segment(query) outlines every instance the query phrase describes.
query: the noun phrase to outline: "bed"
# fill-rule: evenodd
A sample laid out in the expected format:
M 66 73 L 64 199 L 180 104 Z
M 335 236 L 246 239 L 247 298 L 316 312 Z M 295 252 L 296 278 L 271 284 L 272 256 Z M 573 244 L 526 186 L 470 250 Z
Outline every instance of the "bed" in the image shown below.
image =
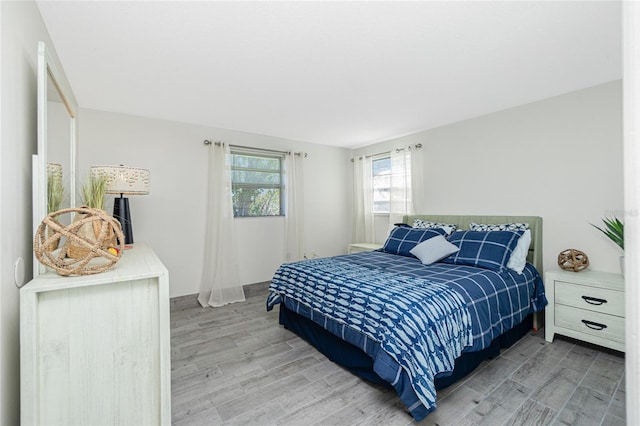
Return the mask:
M 542 218 L 533 216 L 480 216 L 416 215 L 403 217 L 404 224 L 425 226 L 420 229 L 395 227 L 381 250 L 283 264 L 274 275 L 267 300 L 267 310 L 280 305 L 280 324 L 304 338 L 330 359 L 367 380 L 393 387 L 413 418 L 419 422 L 437 407 L 436 391 L 453 383 L 468 374 L 485 359 L 499 354 L 500 349 L 512 345 L 530 329 L 539 326 L 537 316 L 547 303 L 540 273 L 542 269 Z M 430 258 L 436 243 L 458 250 L 440 260 L 426 265 L 423 254 L 414 249 L 419 245 Z M 524 248 L 522 264 L 513 271 L 511 254 Z M 520 239 L 526 233 L 532 240 L 525 248 Z

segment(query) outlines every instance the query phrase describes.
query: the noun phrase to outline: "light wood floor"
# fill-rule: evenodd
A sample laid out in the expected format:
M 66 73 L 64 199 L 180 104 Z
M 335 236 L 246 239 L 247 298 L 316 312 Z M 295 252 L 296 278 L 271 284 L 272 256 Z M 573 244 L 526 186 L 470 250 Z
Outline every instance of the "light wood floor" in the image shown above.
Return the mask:
M 172 417 L 174 425 L 267 425 L 278 424 L 301 425 L 405 425 L 415 423 L 405 410 L 394 391 L 369 384 L 332 363 L 304 341 L 278 324 L 277 308 L 270 312 L 265 311 L 265 293 L 249 297 L 245 302 L 214 309 L 195 306 L 173 306 L 171 314 L 172 378 Z M 464 380 L 439 392 L 438 408 L 419 424 L 424 425 L 625 425 L 624 357 L 620 354 L 559 337 L 551 344 L 544 342 L 543 332 L 532 333 L 496 358 L 483 364 Z

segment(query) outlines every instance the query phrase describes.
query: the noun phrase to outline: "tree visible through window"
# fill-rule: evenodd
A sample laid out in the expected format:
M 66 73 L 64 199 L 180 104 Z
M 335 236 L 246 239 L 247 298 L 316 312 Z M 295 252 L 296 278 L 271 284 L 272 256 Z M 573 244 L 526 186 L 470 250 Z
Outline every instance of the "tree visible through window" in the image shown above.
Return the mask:
M 390 195 L 391 173 L 391 160 L 389 156 L 372 159 L 372 176 L 373 198 L 373 213 L 390 213 Z
M 282 163 L 283 157 L 277 154 L 263 153 L 257 150 L 254 152 L 247 152 L 231 151 L 232 192 L 234 216 L 239 217 L 274 216 L 283 215 L 283 170 Z

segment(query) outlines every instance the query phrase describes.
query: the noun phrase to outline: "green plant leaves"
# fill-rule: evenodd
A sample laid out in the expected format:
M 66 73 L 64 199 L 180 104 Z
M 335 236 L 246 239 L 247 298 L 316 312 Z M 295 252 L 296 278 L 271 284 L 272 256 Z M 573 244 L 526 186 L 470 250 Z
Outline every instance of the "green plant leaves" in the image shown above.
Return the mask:
M 624 225 L 622 221 L 616 217 L 610 218 L 604 218 L 602 219 L 605 225 L 604 229 L 593 224 L 590 224 L 602 232 L 623 250 L 624 250 Z
M 64 200 L 64 194 L 65 190 L 64 185 L 62 180 L 62 176 L 55 173 L 49 173 L 47 179 L 47 213 L 51 213 L 60 210 L 62 204 Z
M 91 175 L 88 182 L 83 185 L 81 193 L 81 196 L 83 204 L 89 207 L 104 210 L 105 197 L 107 188 L 106 180 L 100 176 L 95 176 Z

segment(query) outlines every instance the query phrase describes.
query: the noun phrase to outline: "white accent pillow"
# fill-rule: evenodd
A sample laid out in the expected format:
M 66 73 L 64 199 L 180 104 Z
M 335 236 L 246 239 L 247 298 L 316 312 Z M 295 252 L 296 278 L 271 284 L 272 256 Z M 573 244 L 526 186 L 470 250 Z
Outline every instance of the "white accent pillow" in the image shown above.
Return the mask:
M 516 246 L 511 255 L 507 264 L 507 267 L 515 271 L 521 275 L 526 265 L 526 261 L 529 248 L 531 241 L 531 232 L 528 228 L 519 239 Z
M 428 239 L 418 244 L 412 249 L 411 248 L 410 253 L 417 257 L 423 264 L 428 265 L 438 261 L 458 251 L 458 247 L 446 240 L 444 236 L 440 235 Z

